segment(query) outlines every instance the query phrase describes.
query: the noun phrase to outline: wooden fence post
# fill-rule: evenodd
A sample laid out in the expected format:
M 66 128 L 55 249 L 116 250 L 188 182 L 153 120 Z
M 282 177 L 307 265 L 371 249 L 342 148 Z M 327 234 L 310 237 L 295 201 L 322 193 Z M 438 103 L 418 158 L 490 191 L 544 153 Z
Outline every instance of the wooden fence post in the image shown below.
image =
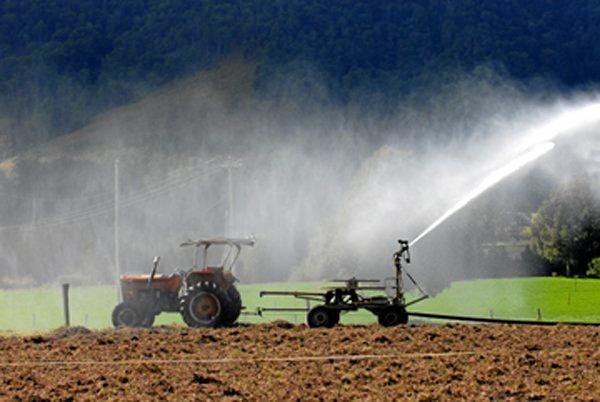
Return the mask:
M 70 284 L 66 283 L 62 285 L 63 307 L 64 312 L 65 326 L 68 327 L 70 326 L 70 322 L 69 301 L 69 285 Z

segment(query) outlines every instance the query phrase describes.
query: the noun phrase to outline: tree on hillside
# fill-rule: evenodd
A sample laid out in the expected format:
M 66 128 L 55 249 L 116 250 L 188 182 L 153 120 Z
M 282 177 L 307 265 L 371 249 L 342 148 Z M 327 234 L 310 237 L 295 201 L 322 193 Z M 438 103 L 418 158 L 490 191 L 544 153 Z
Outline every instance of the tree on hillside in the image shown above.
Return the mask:
M 489 70 L 526 83 L 548 80 L 566 87 L 581 87 L 600 81 L 600 7 L 595 0 L 552 1 L 430 0 L 415 1 L 265 0 L 0 0 L 0 119 L 10 122 L 11 146 L 18 150 L 81 127 L 98 113 L 138 98 L 148 90 L 212 65 L 232 54 L 242 54 L 257 61 L 259 67 L 254 82 L 258 95 L 296 95 L 286 91 L 289 75 L 306 94 L 312 88 L 335 101 L 351 102 L 393 111 L 397 99 L 434 84 L 453 82 L 458 74 Z M 301 79 L 313 71 L 317 79 Z
M 592 192 L 590 183 L 580 180 L 571 183 L 553 192 L 532 217 L 530 225 L 527 229 L 533 251 L 550 263 L 556 270 L 568 276 L 573 275 L 585 275 L 591 260 L 600 256 L 600 201 Z

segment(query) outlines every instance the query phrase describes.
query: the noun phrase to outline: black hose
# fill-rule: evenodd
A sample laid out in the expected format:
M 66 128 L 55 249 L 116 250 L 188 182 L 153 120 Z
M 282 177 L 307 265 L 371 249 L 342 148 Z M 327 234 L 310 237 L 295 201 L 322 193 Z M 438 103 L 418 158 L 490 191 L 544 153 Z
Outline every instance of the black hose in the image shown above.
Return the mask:
M 461 316 L 441 314 L 416 312 L 408 312 L 408 316 L 418 317 L 459 321 L 463 321 L 489 323 L 511 324 L 526 325 L 543 325 L 547 326 L 563 324 L 566 325 L 591 326 L 600 326 L 600 323 L 576 322 L 548 321 L 526 320 L 493 318 L 483 317 Z

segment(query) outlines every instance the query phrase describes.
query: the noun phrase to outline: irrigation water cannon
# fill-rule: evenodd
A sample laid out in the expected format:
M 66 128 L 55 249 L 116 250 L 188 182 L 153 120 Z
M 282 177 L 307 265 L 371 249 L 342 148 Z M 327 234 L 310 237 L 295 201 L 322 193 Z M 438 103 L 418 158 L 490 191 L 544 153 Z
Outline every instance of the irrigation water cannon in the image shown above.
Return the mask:
M 410 259 L 409 242 L 408 240 L 401 240 L 401 239 L 397 241 L 400 245 L 400 250 L 394 254 L 394 259 L 399 259 L 404 258 L 404 260 L 408 263 L 410 263 Z
M 400 245 L 399 251 L 395 252 L 393 257 L 394 261 L 395 270 L 395 297 L 398 299 L 403 299 L 402 272 L 402 260 L 408 264 L 410 261 L 409 240 L 400 240 L 397 241 Z
M 395 268 L 395 277 L 382 280 L 373 279 L 358 279 L 354 277 L 347 279 L 329 281 L 342 283 L 345 285 L 327 287 L 321 292 L 289 291 L 260 291 L 260 297 L 267 296 L 292 296 L 306 301 L 307 308 L 259 308 L 259 314 L 266 312 L 286 312 L 307 311 L 307 322 L 310 327 L 332 327 L 338 324 L 341 314 L 361 309 L 365 309 L 377 316 L 379 324 L 386 327 L 408 323 L 407 307 L 428 297 L 416 283 L 410 274 L 404 271 L 422 293 L 422 295 L 408 303 L 406 302 L 402 284 L 403 263 L 410 263 L 409 241 L 399 239 L 400 249 L 393 254 L 393 260 Z M 316 306 L 310 307 L 310 302 L 319 302 Z M 375 282 L 379 285 L 369 285 Z M 383 290 L 386 295 L 380 295 Z M 365 294 L 361 292 L 368 292 L 371 294 Z M 379 291 L 379 294 L 372 294 Z

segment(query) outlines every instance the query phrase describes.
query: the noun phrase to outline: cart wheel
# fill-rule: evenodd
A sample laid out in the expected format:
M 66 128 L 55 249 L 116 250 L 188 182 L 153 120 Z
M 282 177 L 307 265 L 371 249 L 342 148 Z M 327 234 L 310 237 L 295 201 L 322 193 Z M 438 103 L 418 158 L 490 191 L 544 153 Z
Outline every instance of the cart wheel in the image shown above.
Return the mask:
M 403 306 L 392 305 L 384 308 L 379 311 L 378 316 L 378 322 L 381 326 L 388 327 L 395 326 L 401 324 L 406 324 L 408 321 L 408 314 Z
M 334 310 L 330 309 L 329 311 L 331 315 L 331 319 L 327 328 L 331 328 L 335 326 L 339 323 L 340 317 L 340 311 L 338 310 Z
M 307 319 L 309 327 L 313 328 L 317 328 L 322 327 L 331 328 L 336 325 L 339 321 L 339 312 L 336 310 L 330 309 L 323 306 L 318 306 L 311 309 L 308 314 Z

